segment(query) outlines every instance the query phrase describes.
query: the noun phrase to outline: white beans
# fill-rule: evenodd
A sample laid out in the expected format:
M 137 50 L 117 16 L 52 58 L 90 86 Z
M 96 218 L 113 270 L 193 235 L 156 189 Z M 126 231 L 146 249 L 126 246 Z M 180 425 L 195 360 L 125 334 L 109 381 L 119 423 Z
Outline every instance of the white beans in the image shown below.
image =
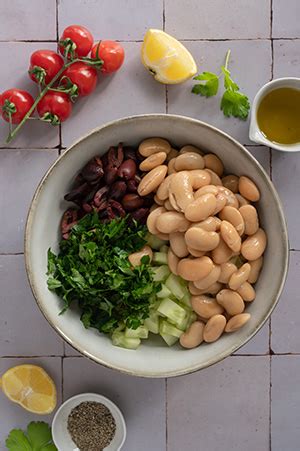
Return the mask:
M 228 332 L 233 332 L 239 329 L 243 326 L 250 320 L 251 316 L 249 313 L 244 313 L 233 316 L 232 318 L 230 318 L 226 325 L 225 330 L 225 332 L 230 333 Z
M 178 274 L 184 279 L 190 281 L 196 281 L 204 278 L 210 273 L 213 268 L 213 263 L 211 259 L 207 256 L 203 256 L 203 257 L 191 259 L 187 258 L 180 260 L 177 267 Z
M 187 331 L 180 336 L 180 343 L 184 348 L 191 349 L 196 347 L 200 345 L 203 341 L 203 333 L 205 325 L 203 322 L 199 321 L 195 321 L 189 328 Z
M 194 222 L 201 221 L 205 219 L 214 213 L 217 204 L 216 197 L 212 194 L 204 194 L 192 202 L 188 204 L 185 210 L 185 215 L 188 220 Z
M 211 343 L 216 341 L 222 334 L 225 328 L 226 324 L 226 317 L 220 314 L 218 314 L 211 317 L 206 324 L 204 328 L 203 335 L 204 341 L 208 343 Z
M 223 289 L 217 294 L 216 298 L 218 303 L 223 306 L 228 314 L 232 316 L 235 315 L 239 314 L 243 312 L 245 307 L 242 297 L 236 292 L 232 290 L 228 289 Z
M 222 314 L 224 311 L 223 307 L 215 300 L 217 299 L 204 295 L 200 295 L 198 296 L 192 296 L 191 301 L 192 307 L 195 312 L 200 316 L 206 319 L 208 319 L 217 314 Z
M 214 249 L 218 246 L 220 239 L 219 234 L 215 232 L 210 232 L 205 230 L 200 227 L 190 227 L 185 234 L 185 239 L 187 246 L 197 250 L 204 251 L 210 251 Z

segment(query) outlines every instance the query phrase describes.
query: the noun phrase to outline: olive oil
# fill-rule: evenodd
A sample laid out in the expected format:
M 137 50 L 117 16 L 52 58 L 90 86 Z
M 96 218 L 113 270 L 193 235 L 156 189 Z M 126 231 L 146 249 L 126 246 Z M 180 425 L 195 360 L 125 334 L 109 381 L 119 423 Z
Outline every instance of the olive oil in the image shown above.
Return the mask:
M 262 99 L 257 111 L 257 121 L 260 129 L 268 140 L 283 144 L 294 144 L 300 142 L 300 90 L 289 88 L 278 88 L 271 91 Z

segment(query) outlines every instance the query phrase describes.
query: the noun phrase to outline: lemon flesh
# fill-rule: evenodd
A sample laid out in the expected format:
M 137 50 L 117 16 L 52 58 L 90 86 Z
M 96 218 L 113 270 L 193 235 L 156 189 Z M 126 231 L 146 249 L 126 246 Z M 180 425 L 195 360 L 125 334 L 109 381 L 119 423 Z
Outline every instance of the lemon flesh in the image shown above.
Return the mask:
M 197 66 L 190 52 L 177 40 L 163 31 L 154 29 L 149 29 L 144 36 L 141 52 L 141 58 L 144 65 L 153 75 L 156 80 L 165 84 L 176 84 L 181 83 L 195 75 L 197 72 Z

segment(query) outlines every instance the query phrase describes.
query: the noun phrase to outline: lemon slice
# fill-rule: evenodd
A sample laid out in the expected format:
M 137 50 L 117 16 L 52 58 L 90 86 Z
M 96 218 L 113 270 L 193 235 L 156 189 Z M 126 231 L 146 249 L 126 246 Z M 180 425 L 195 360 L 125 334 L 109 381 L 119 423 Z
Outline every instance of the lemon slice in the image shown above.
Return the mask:
M 0 381 L 0 387 L 8 398 L 12 401 L 21 405 L 24 409 L 37 414 L 49 414 L 55 409 L 57 400 L 56 388 L 54 382 L 42 368 L 34 365 L 19 365 L 8 370 L 2 377 Z
M 155 29 L 149 29 L 144 36 L 141 52 L 141 58 L 144 65 L 153 75 L 156 80 L 162 83 L 169 84 L 176 84 L 181 83 L 195 75 L 197 71 L 197 66 L 190 52 L 177 40 L 163 31 Z

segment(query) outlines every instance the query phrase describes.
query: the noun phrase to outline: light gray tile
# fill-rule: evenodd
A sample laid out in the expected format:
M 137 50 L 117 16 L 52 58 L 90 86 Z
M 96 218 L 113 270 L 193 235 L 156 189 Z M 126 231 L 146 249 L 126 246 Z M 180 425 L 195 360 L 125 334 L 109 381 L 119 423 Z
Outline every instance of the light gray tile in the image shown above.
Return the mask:
M 273 0 L 273 23 L 272 36 L 275 38 L 300 38 L 300 28 L 299 24 L 300 12 L 300 4 L 299 0 Z
M 0 411 L 1 411 L 0 434 L 0 449 L 2 450 L 6 449 L 5 445 L 5 441 L 9 433 L 12 429 L 19 428 L 25 430 L 28 424 L 32 421 L 46 421 L 50 426 L 54 414 L 44 416 L 40 416 L 28 412 L 18 405 L 13 403 L 2 394 L 1 395 L 1 406 Z M 1 376 L 6 370 L 16 365 L 25 364 L 33 364 L 38 365 L 45 369 L 53 379 L 57 387 L 58 399 L 58 407 L 61 403 L 61 358 L 57 357 L 45 357 L 41 358 L 28 358 L 10 359 L 4 358 L 0 359 L 0 372 Z
M 65 342 L 64 343 L 65 351 L 65 355 L 68 356 L 82 356 L 82 354 L 81 354 L 74 348 Z
M 24 229 L 28 210 L 33 195 L 39 181 L 49 167 L 57 157 L 57 151 L 53 150 L 14 150 L 0 150 L 0 179 L 2 184 L 2 188 L 0 192 L 0 211 L 2 212 L 0 226 L 0 253 L 16 253 L 23 252 Z
M 294 252 L 290 251 L 290 260 L 289 271 L 285 287 L 281 296 L 281 298 L 271 318 L 271 326 L 272 330 L 271 339 L 271 348 L 276 353 L 300 353 L 300 338 L 298 320 L 300 313 L 299 277 L 300 273 L 300 252 Z
M 118 405 L 123 413 L 127 427 L 127 438 L 124 447 L 121 451 L 165 451 L 165 383 L 164 379 L 145 379 L 128 376 L 105 368 L 85 358 L 77 357 L 64 358 L 64 367 L 63 371 L 64 379 L 64 398 L 66 399 L 73 395 L 85 392 L 93 392 L 102 394 L 108 397 Z
M 184 42 L 193 55 L 198 65 L 198 72 L 209 71 L 219 73 L 221 65 L 223 64 L 227 50 L 231 49 L 230 69 L 232 73 L 233 78 L 240 87 L 241 92 L 246 93 L 251 101 L 260 87 L 265 83 L 270 80 L 271 74 L 271 53 L 270 42 L 262 40 L 258 41 L 220 41 Z M 222 83 L 220 86 L 220 93 L 216 96 L 208 99 L 191 93 L 192 86 L 197 82 L 190 80 L 181 85 L 168 87 L 168 109 L 169 113 L 180 114 L 193 117 L 209 123 L 217 127 L 236 138 L 243 144 L 251 144 L 248 136 L 249 126 L 249 120 L 243 121 L 233 118 L 226 118 L 220 108 L 220 103 L 223 91 Z
M 270 150 L 268 147 L 264 146 L 246 146 L 249 151 L 263 167 L 270 176 Z
M 167 388 L 168 447 L 169 451 L 180 451 L 184 450 L 195 451 L 203 450 L 216 451 L 222 450 L 247 451 L 257 450 L 269 451 L 269 356 L 247 357 L 233 356 L 216 365 L 191 375 L 167 380 Z
M 142 40 L 144 35 L 148 28 L 163 28 L 163 0 L 129 0 L 125 1 L 113 0 L 76 0 L 59 0 L 58 9 L 58 15 L 59 31 L 61 34 L 65 27 L 73 23 L 78 23 L 80 16 L 80 23 L 88 28 L 96 39 L 138 40 Z
M 272 151 L 272 179 L 282 201 L 288 227 L 289 234 L 290 248 L 300 250 L 300 236 L 299 232 L 300 224 L 300 219 L 299 210 L 300 204 L 299 200 L 300 180 L 299 176 L 300 166 L 300 153 L 291 153 L 287 154 L 282 152 Z
M 28 1 L 20 0 L 1 0 L 0 5 L 0 15 L 1 19 L 0 36 L 0 40 L 48 40 L 56 39 L 56 0 L 32 0 Z
M 271 414 L 271 437 L 272 451 L 280 451 L 284 450 L 291 451 L 299 451 L 300 431 L 299 419 L 300 417 L 300 394 L 299 390 L 300 380 L 300 356 L 291 356 L 272 356 L 271 369 L 271 397 L 272 401 Z
M 248 343 L 238 350 L 235 354 L 240 355 L 255 355 L 268 354 L 269 352 L 269 321 L 267 321 L 267 322 L 262 328 Z
M 180 0 L 166 0 L 166 31 L 180 39 L 229 39 L 268 38 L 270 35 L 270 0 L 233 0 L 229 1 L 225 0 L 186 0 L 184 3 Z
M 25 272 L 24 261 L 23 255 L 0 255 L 0 284 L 1 288 L 0 297 L 1 312 L 0 321 L 0 355 L 5 356 L 36 356 L 59 355 L 63 355 L 63 344 L 60 338 L 47 322 L 37 306 L 30 289 Z
M 287 77 L 299 77 L 300 65 L 300 40 L 279 40 L 274 42 L 274 78 Z M 299 18 L 297 18 L 297 19 L 299 23 Z
M 67 122 L 62 125 L 62 136 L 64 145 L 69 146 L 73 141 L 94 128 L 99 126 L 110 120 L 136 114 L 153 113 L 165 112 L 165 87 L 155 81 L 151 75 L 146 71 L 140 60 L 140 43 L 125 43 L 124 46 L 126 54 L 124 66 L 113 76 L 100 76 L 97 89 L 94 94 L 88 98 L 78 101 L 74 108 L 72 120 Z
M 56 45 L 52 43 L 9 43 L 0 42 L 0 60 L 6 63 L 1 65 L 0 80 L 0 93 L 14 87 L 29 91 L 34 98 L 38 95 L 38 91 L 37 84 L 30 79 L 27 72 L 29 65 L 30 55 L 39 48 L 56 49 Z M 29 120 L 22 128 L 19 133 L 9 146 L 10 147 L 30 148 L 49 147 L 56 147 L 59 143 L 59 129 L 47 123 L 41 121 Z M 6 147 L 5 140 L 8 133 L 8 123 L 1 119 L 0 124 L 0 147 Z M 28 1 L 22 4 L 29 4 Z M 41 5 L 39 8 L 42 11 Z

